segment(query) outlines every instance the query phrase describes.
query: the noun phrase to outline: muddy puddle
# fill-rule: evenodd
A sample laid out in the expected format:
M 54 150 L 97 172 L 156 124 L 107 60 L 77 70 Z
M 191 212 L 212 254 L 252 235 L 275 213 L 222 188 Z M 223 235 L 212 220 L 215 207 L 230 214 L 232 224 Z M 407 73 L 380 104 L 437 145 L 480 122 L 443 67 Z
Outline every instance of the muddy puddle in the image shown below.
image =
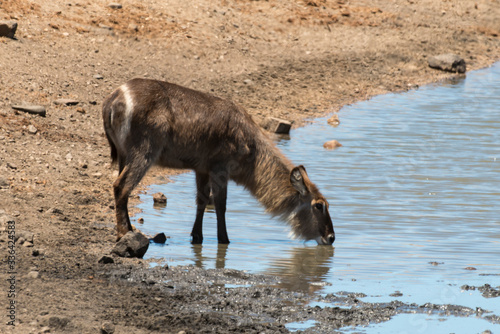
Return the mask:
M 340 329 L 348 333 L 437 332 L 471 333 L 485 331 L 500 332 L 499 321 L 488 321 L 487 315 L 500 315 L 500 298 L 481 292 L 486 284 L 498 290 L 500 278 L 500 63 L 491 68 L 469 73 L 467 77 L 401 94 L 389 94 L 343 108 L 339 113 L 341 124 L 336 127 L 329 126 L 324 118 L 314 120 L 310 125 L 292 131 L 290 138 L 277 140 L 277 145 L 295 164 L 304 164 L 310 177 L 330 201 L 336 236 L 334 247 L 317 246 L 314 241 L 306 243 L 288 238 L 289 227 L 266 214 L 261 206 L 241 187 L 230 183 L 227 216 L 228 233 L 232 244 L 227 246 L 217 245 L 215 212 L 205 214 L 204 245 L 191 245 L 189 236 L 195 216 L 195 174 L 187 173 L 174 177 L 170 183 L 153 185 L 148 193 L 141 196 L 141 213 L 134 218 L 144 218 L 144 224 L 134 223 L 146 234 L 164 233 L 170 237 L 165 245 L 152 244 L 145 258 L 165 258 L 169 265 L 191 265 L 207 269 L 228 268 L 259 274 L 270 274 L 280 277 L 280 287 L 310 295 L 310 307 L 343 307 L 342 303 L 323 299 L 330 294 L 355 293 L 360 302 L 381 304 L 399 301 L 408 305 L 461 305 L 480 312 L 470 316 L 452 316 L 448 314 L 412 314 L 411 310 L 380 323 Z M 313 318 L 286 325 L 290 331 L 309 331 L 317 325 Z M 152 193 L 163 192 L 169 199 L 166 207 L 153 207 Z M 337 139 L 343 146 L 333 151 L 325 151 L 323 142 Z

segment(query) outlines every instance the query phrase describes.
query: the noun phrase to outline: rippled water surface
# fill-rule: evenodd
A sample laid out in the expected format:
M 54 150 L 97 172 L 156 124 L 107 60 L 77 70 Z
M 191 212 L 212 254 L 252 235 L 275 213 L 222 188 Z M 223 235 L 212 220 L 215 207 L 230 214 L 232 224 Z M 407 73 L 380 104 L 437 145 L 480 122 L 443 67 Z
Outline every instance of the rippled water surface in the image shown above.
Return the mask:
M 142 215 L 146 223 L 139 228 L 148 234 L 164 231 L 170 238 L 165 246 L 151 245 L 146 257 L 164 257 L 172 264 L 192 264 L 206 268 L 223 267 L 279 275 L 285 288 L 319 294 L 347 291 L 366 293 L 366 302 L 384 302 L 396 299 L 412 303 L 455 304 L 486 309 L 500 315 L 500 298 L 483 298 L 479 291 L 461 291 L 463 284 L 500 286 L 500 63 L 491 68 L 469 73 L 466 78 L 438 85 L 432 85 L 402 94 L 389 94 L 343 108 L 339 113 L 341 124 L 337 127 L 328 126 L 326 118 L 316 119 L 311 125 L 291 131 L 290 139 L 277 141 L 280 149 L 297 164 L 304 164 L 311 179 L 329 200 L 337 238 L 333 248 L 288 239 L 288 226 L 265 214 L 263 208 L 241 187 L 230 183 L 227 218 L 230 246 L 217 246 L 216 223 L 214 212 L 205 214 L 204 246 L 191 246 L 189 236 L 195 216 L 195 174 L 189 173 L 174 177 L 172 183 L 151 186 L 150 194 L 160 191 L 168 196 L 168 206 L 162 209 L 153 209 L 151 195 L 143 195 Z M 326 151 L 321 145 L 332 138 L 344 145 L 335 151 Z M 484 326 L 476 330 L 500 330 L 500 326 L 478 319 Z M 383 327 L 368 327 L 362 332 L 373 333 Z M 392 325 L 405 320 L 402 316 L 387 323 Z M 434 319 L 426 323 L 442 326 L 447 326 Z M 468 322 L 471 329 L 477 326 Z

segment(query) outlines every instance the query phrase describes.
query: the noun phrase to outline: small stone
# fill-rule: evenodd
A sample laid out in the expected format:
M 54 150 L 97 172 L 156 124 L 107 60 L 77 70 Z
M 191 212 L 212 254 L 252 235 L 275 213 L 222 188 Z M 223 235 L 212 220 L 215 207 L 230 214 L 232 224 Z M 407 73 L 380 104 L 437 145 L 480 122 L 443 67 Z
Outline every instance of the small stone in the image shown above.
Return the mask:
M 17 22 L 13 21 L 0 21 L 0 37 L 7 37 L 13 39 L 18 26 Z
M 129 231 L 118 241 L 112 251 L 112 253 L 117 255 L 121 257 L 131 257 L 142 258 L 146 252 L 149 246 L 149 239 L 140 232 Z
M 150 239 L 155 243 L 165 244 L 163 243 L 165 243 L 167 239 L 166 235 L 162 232 L 160 233 L 158 233 Z
M 18 169 L 17 165 L 13 164 L 15 163 L 8 162 L 7 161 L 6 166 L 11 169 L 16 170 Z
M 114 263 L 114 259 L 112 257 L 104 255 L 104 256 L 101 257 L 98 261 L 98 263 L 103 264 L 110 264 Z
M 22 231 L 17 231 L 15 237 L 15 242 L 17 242 L 20 244 L 22 244 L 26 242 L 33 244 L 34 238 L 34 233 L 28 231 L 24 231 L 20 230 Z
M 137 221 L 137 223 L 142 224 L 144 224 L 144 218 L 138 218 Z
M 277 118 L 271 117 L 266 117 L 263 122 L 262 127 L 267 130 L 273 133 L 282 134 L 289 134 L 291 127 L 291 122 Z
M 46 108 L 42 106 L 34 105 L 12 105 L 12 107 L 14 110 L 26 112 L 32 114 L 38 115 L 44 117 L 46 116 Z
M 79 106 L 76 110 L 76 112 L 83 114 L 86 114 L 86 112 L 84 108 L 80 107 Z
M 68 153 L 65 157 L 66 161 L 70 162 L 71 160 L 72 162 L 73 158 L 71 154 L 72 153 Z
M 7 179 L 6 179 L 2 177 L 0 177 L 0 188 L 7 188 L 11 185 L 10 184 Z
M 39 131 L 38 130 L 35 126 L 31 125 L 29 125 L 27 130 L 29 130 L 27 131 L 31 134 L 35 134 Z
M 39 272 L 37 271 L 31 271 L 27 274 L 27 278 L 36 279 L 39 277 Z
M 22 244 L 22 246 L 27 248 L 32 247 L 34 246 L 32 242 L 26 241 Z
M 153 196 L 154 205 L 166 205 L 167 203 L 167 199 L 166 197 L 163 193 L 159 192 L 157 194 L 156 192 Z
M 33 249 L 32 252 L 32 256 L 37 257 L 37 256 L 41 256 L 45 255 L 45 250 L 43 249 Z
M 108 6 L 109 7 L 113 9 L 121 9 L 123 8 L 122 4 L 118 3 L 109 3 Z
M 249 79 L 247 79 L 242 82 L 246 85 L 252 85 L 253 83 L 253 81 Z
M 128 25 L 128 29 L 132 31 L 136 31 L 135 32 L 139 31 L 139 29 L 138 25 L 131 23 Z
M 39 333 L 50 333 L 50 327 L 46 326 L 41 328 Z
M 441 55 L 433 56 L 428 58 L 428 63 L 431 68 L 433 68 L 456 73 L 466 73 L 466 64 L 464 59 L 457 55 L 453 54 L 443 54 Z
M 470 271 L 474 270 L 478 270 L 474 267 L 467 267 L 463 269 L 468 270 L 472 270 Z
M 62 105 L 71 106 L 76 105 L 80 102 L 79 101 L 72 99 L 59 99 L 54 101 L 54 104 L 58 105 Z
M 336 140 L 331 140 L 329 141 L 324 143 L 323 146 L 324 148 L 329 150 L 333 150 L 337 148 L 342 146 L 343 145 Z
M 327 121 L 328 124 L 334 126 L 338 126 L 340 123 L 339 119 L 338 114 L 335 114 L 331 116 Z
M 100 331 L 101 334 L 113 334 L 115 331 L 115 326 L 110 322 L 106 322 L 102 324 Z
M 97 74 L 92 77 L 97 80 L 101 80 L 105 78 L 101 75 L 99 74 Z

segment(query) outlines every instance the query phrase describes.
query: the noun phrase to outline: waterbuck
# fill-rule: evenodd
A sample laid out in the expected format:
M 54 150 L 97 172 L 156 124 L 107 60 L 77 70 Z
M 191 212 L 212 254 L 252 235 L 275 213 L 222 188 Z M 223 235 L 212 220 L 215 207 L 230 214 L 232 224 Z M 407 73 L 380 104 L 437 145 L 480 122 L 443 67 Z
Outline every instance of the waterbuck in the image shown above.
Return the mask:
M 117 88 L 103 103 L 103 118 L 105 132 L 111 148 L 111 157 L 119 165 L 119 175 L 113 186 L 116 205 L 117 235 L 118 239 L 132 229 L 127 208 L 129 195 L 151 166 L 155 164 L 165 167 L 195 170 L 197 191 L 196 201 L 197 205 L 196 217 L 192 231 L 192 243 L 203 243 L 202 224 L 204 212 L 212 192 L 216 211 L 218 243 L 229 244 L 225 221 L 227 186 L 230 179 L 244 186 L 260 201 L 270 214 L 278 216 L 289 223 L 295 236 L 305 240 L 315 239 L 319 244 L 332 244 L 336 238 L 328 209 L 329 204 L 309 178 L 303 165 L 295 167 L 276 147 L 245 110 L 231 102 L 214 96 L 166 82 L 144 79 L 134 79 Z

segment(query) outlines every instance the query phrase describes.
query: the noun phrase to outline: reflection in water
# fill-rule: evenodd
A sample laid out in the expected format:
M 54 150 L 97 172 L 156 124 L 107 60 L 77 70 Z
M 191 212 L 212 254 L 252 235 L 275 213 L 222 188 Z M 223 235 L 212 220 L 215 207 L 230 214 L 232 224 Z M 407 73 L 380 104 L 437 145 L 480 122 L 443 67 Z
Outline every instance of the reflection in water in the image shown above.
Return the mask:
M 311 294 L 321 289 L 324 285 L 330 269 L 334 254 L 334 246 L 319 245 L 312 247 L 296 247 L 287 252 L 289 256 L 272 261 L 269 268 L 265 272 L 279 277 L 281 282 L 278 286 L 293 291 L 299 291 Z M 205 268 L 211 265 L 214 259 L 209 256 L 203 254 L 203 244 L 194 244 L 191 245 L 194 256 L 194 263 L 196 267 Z M 226 265 L 226 259 L 228 252 L 229 244 L 218 244 L 215 262 L 215 268 L 220 269 L 224 269 Z
M 288 259 L 279 259 L 271 263 L 271 267 L 265 272 L 274 275 L 281 277 L 281 282 L 279 286 L 291 291 L 298 291 L 311 294 L 323 288 L 328 274 L 331 267 L 334 254 L 334 247 L 330 246 L 318 246 L 312 247 L 296 247 L 290 250 L 291 257 Z
M 195 266 L 201 268 L 205 268 L 205 263 L 212 260 L 207 256 L 203 256 L 203 244 L 192 244 L 192 248 L 195 258 Z M 220 269 L 224 269 L 225 267 L 227 253 L 229 244 L 218 244 L 216 257 L 215 268 Z

